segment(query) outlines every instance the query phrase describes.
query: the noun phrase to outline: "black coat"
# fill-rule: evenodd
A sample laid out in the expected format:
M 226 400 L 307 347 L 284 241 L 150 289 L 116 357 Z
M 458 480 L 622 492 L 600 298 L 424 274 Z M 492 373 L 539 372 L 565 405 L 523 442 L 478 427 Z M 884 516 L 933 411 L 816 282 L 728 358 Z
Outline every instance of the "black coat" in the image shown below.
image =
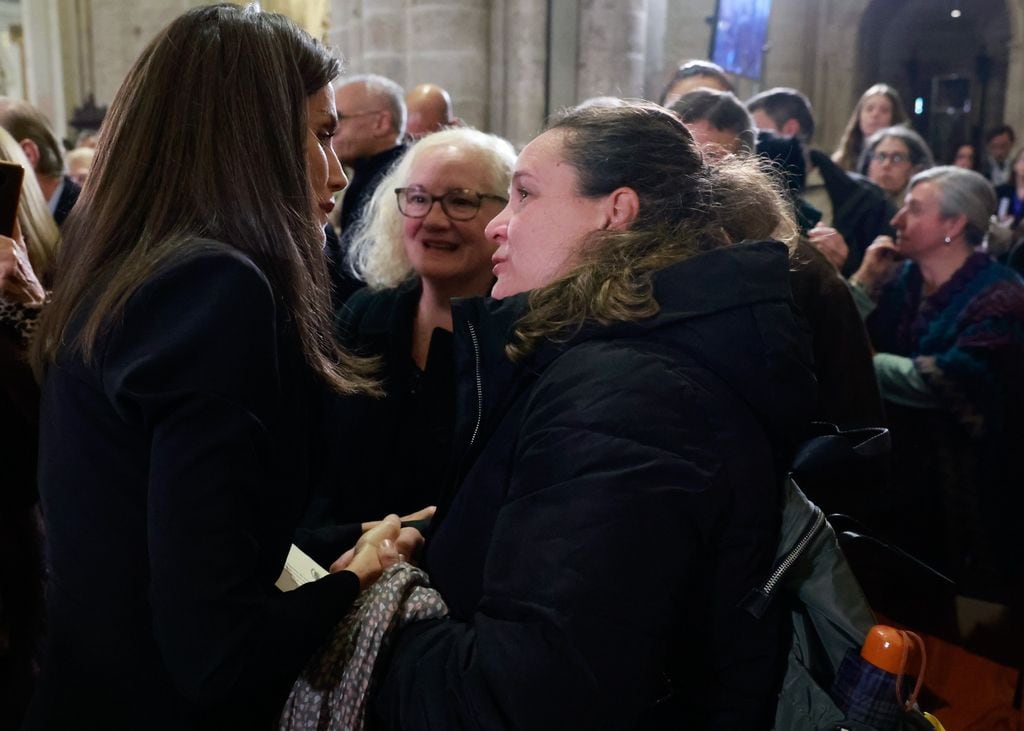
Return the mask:
M 339 341 L 358 355 L 380 358 L 380 376 L 385 394 L 382 398 L 361 395 L 329 398 L 325 414 L 327 441 L 324 476 L 295 543 L 326 566 L 358 538 L 352 524 L 379 519 L 390 513 L 406 514 L 436 503 L 449 467 L 455 408 L 455 390 L 451 332 L 438 328 L 433 331 L 425 370 L 420 371 L 411 356 L 414 320 L 422 288 L 418 279 L 394 288 L 375 292 L 367 289 L 355 293 L 341 310 L 337 324 Z
M 708 252 L 659 272 L 654 285 L 661 312 L 643 321 L 587 327 L 564 345 L 546 343 L 527 362 L 514 366 L 503 354 L 511 326 L 521 313 L 523 298 L 460 301 L 454 308 L 459 398 L 455 445 L 461 452 L 461 488 L 441 503 L 426 555 L 427 569 L 451 610 L 451 619 L 413 624 L 400 635 L 373 704 L 384 729 L 759 728 L 769 727 L 788 645 L 787 623 L 780 609 L 758 623 L 736 606 L 771 565 L 779 528 L 780 478 L 814 408 L 814 387 L 808 343 L 792 312 L 786 249 L 777 243 L 753 243 Z M 654 705 L 674 687 L 679 691 L 656 709 Z
M 833 162 L 829 156 L 818 150 L 812 150 L 810 154 L 811 161 L 821 172 L 827 192 L 833 207 L 833 225 L 843 236 L 849 248 L 848 257 L 842 269 L 843 276 L 851 276 L 859 267 L 866 249 L 878 235 L 895 236 L 895 231 L 890 222 L 897 211 L 882 189 L 860 174 L 845 171 Z
M 81 192 L 81 187 L 69 177 L 65 175 L 63 178 L 63 188 L 59 197 L 53 214 L 54 219 L 58 226 L 62 226 L 67 217 L 76 204 Z
M 48 645 L 28 729 L 84 728 L 261 728 L 271 723 L 304 663 L 347 609 L 359 589 L 355 574 L 342 572 L 283 595 L 274 588 L 308 494 L 319 388 L 303 359 L 298 342 L 263 273 L 242 255 L 221 249 L 192 256 L 148 280 L 132 296 L 118 325 L 100 339 L 91 365 L 65 348 L 47 374 L 42 395 L 39 484 L 46 524 L 48 557 Z M 71 323 L 69 342 L 82 323 Z

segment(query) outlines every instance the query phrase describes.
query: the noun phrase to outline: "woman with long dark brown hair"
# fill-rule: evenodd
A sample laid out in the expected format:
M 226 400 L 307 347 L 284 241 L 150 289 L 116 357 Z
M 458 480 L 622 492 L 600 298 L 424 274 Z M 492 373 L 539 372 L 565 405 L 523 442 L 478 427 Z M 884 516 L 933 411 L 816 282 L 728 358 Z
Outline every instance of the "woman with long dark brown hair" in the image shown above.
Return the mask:
M 338 60 L 283 16 L 225 4 L 191 10 L 162 31 L 137 60 L 110 108 L 89 184 L 66 226 L 53 297 L 35 338 L 35 361 L 43 382 L 39 481 L 48 541 L 48 646 L 28 728 L 259 728 L 271 724 L 304 662 L 381 568 L 377 546 L 400 535 L 397 519 L 391 517 L 364 535 L 347 569 L 282 595 L 275 586 L 305 502 L 316 446 L 316 409 L 325 388 L 348 393 L 374 389 L 360 362 L 335 348 L 330 340 L 323 229 L 332 196 L 346 181 L 329 143 L 337 124 L 331 81 L 339 72 Z

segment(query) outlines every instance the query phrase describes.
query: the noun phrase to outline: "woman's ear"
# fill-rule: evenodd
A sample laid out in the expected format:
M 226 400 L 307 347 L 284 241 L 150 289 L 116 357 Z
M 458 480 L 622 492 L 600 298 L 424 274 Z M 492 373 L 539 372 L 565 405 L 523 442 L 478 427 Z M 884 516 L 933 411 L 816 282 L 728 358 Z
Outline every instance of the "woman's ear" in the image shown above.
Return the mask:
M 946 234 L 950 239 L 955 239 L 959 237 L 964 233 L 967 223 L 967 217 L 964 213 L 947 219 Z
M 635 190 L 629 187 L 621 187 L 609 194 L 606 208 L 607 222 L 606 228 L 614 230 L 626 230 L 638 216 L 639 208 L 639 199 Z

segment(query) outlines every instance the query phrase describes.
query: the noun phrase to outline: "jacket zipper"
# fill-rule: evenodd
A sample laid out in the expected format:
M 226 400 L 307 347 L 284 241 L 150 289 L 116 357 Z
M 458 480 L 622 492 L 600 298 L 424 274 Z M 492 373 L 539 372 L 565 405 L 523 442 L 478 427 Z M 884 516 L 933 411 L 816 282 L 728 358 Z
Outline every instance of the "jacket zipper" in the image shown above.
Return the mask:
M 818 508 L 811 524 L 796 543 L 777 563 L 774 569 L 762 586 L 753 588 L 740 605 L 757 618 L 761 618 L 766 610 L 775 590 L 786 574 L 807 550 L 812 540 L 824 526 L 826 522 L 825 514 Z
M 477 402 L 477 414 L 476 423 L 470 440 L 469 447 L 473 446 L 478 436 L 482 420 L 483 393 L 482 386 L 481 363 L 478 338 L 474 327 L 471 322 L 467 322 L 474 353 Z

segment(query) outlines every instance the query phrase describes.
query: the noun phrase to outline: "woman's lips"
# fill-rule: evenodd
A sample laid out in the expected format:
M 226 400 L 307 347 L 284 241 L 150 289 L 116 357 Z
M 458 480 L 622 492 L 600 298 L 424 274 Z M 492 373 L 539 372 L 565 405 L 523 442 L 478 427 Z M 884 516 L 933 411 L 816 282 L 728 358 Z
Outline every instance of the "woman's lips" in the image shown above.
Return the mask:
M 454 242 L 435 240 L 428 240 L 421 240 L 422 245 L 426 248 L 431 249 L 447 251 L 455 251 L 458 247 L 458 243 Z

